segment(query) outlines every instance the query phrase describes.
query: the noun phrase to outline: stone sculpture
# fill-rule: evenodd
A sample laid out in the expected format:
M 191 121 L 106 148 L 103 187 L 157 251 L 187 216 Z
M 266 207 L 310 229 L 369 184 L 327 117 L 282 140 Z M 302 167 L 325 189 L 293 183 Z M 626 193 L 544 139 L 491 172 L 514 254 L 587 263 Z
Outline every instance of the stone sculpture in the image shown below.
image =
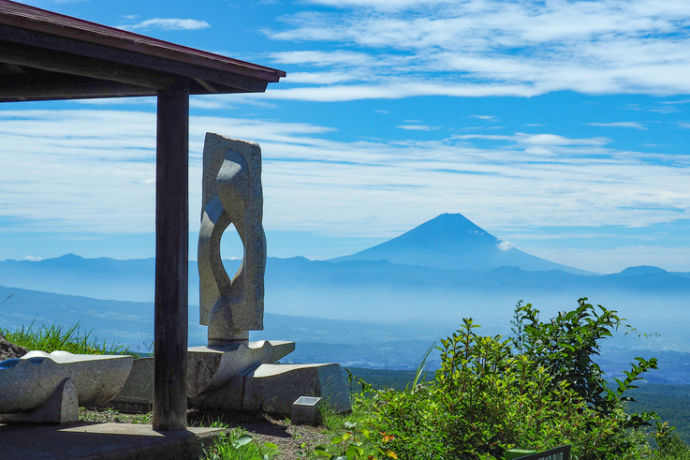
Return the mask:
M 266 243 L 262 223 L 261 153 L 258 145 L 207 132 L 203 154 L 202 209 L 198 253 L 200 285 L 200 324 L 208 326 L 208 346 L 189 348 L 188 353 L 187 392 L 192 406 L 220 410 L 262 411 L 290 415 L 294 402 L 301 396 L 321 397 L 330 408 L 337 412 L 349 411 L 351 405 L 339 364 L 282 365 L 276 363 L 296 348 L 293 341 L 267 341 L 249 342 L 249 330 L 263 330 L 264 275 L 266 264 Z M 237 273 L 231 281 L 221 261 L 220 244 L 223 233 L 231 223 L 235 226 L 244 246 L 243 260 Z M 135 367 L 125 392 L 116 402 L 124 404 L 147 403 L 151 393 L 135 382 L 153 380 L 153 366 L 143 362 Z
M 55 351 L 49 354 L 39 351 L 32 351 L 19 358 L 10 359 L 0 362 L 0 422 L 13 421 L 50 422 L 63 423 L 76 421 L 78 417 L 78 405 L 92 406 L 105 404 L 116 396 L 122 388 L 130 373 L 133 359 L 131 356 L 110 355 L 92 355 L 74 354 L 62 351 Z
M 227 138 L 207 132 L 203 154 L 202 210 L 198 250 L 198 263 L 200 279 L 200 324 L 208 326 L 209 345 L 221 345 L 238 340 L 248 340 L 248 330 L 263 330 L 264 273 L 266 262 L 266 242 L 262 224 L 261 150 L 257 144 Z M 232 281 L 225 270 L 220 256 L 220 244 L 223 233 L 230 224 L 234 225 L 245 247 L 242 263 Z

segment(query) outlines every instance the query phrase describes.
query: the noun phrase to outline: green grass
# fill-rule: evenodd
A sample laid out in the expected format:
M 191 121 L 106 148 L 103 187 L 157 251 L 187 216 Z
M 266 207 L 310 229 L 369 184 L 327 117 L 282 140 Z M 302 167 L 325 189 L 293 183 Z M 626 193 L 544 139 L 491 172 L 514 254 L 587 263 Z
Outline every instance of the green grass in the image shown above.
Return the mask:
M 277 445 L 270 443 L 259 444 L 245 431 L 240 428 L 234 428 L 226 432 L 218 435 L 210 447 L 204 450 L 203 460 L 269 460 L 277 454 Z M 214 427 L 225 427 L 221 424 L 215 424 Z
M 114 345 L 98 341 L 95 337 L 91 337 L 91 332 L 81 333 L 78 323 L 68 328 L 58 325 L 49 325 L 43 324 L 39 329 L 34 329 L 34 322 L 27 327 L 23 326 L 15 330 L 11 330 L 0 328 L 0 333 L 9 341 L 28 350 L 40 350 L 48 353 L 59 350 L 77 354 L 124 354 L 137 355 L 122 345 Z
M 152 424 L 152 412 L 140 414 L 133 414 L 121 413 L 118 411 L 110 408 L 103 410 L 91 410 L 80 406 L 79 411 L 79 418 L 80 422 L 97 423 L 106 423 L 111 422 L 118 423 L 141 424 Z

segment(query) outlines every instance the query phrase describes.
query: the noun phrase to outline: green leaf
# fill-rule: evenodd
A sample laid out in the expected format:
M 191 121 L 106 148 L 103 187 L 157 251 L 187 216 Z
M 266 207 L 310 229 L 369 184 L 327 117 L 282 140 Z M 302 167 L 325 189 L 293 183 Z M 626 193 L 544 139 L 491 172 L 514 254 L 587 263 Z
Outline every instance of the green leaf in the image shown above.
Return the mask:
M 315 456 L 320 457 L 325 457 L 327 458 L 331 456 L 323 446 L 318 446 L 314 448 L 313 453 Z
M 233 445 L 236 449 L 248 444 L 252 442 L 253 440 L 252 436 L 246 435 L 242 435 L 236 440 L 232 443 Z

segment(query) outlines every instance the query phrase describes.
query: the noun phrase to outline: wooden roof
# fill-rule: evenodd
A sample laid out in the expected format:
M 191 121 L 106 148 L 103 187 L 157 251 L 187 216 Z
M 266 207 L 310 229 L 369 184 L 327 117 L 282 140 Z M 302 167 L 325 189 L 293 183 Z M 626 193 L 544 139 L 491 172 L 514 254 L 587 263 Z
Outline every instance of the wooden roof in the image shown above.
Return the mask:
M 0 0 L 0 102 L 12 101 L 114 97 L 155 95 L 160 91 L 182 82 L 188 84 L 190 94 L 212 94 L 254 92 L 263 92 L 269 82 L 276 82 L 286 75 L 283 71 L 246 62 L 59 14 L 7 0 Z

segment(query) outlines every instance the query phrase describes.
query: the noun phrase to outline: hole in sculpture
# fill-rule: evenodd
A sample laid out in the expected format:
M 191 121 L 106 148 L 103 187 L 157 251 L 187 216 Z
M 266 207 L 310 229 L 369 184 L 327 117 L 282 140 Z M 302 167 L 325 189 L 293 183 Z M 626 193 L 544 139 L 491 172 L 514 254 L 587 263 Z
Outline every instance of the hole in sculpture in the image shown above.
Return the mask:
M 231 280 L 237 271 L 240 263 L 242 259 L 244 250 L 242 242 L 233 224 L 232 224 L 227 227 L 221 238 L 220 252 L 224 267 Z

